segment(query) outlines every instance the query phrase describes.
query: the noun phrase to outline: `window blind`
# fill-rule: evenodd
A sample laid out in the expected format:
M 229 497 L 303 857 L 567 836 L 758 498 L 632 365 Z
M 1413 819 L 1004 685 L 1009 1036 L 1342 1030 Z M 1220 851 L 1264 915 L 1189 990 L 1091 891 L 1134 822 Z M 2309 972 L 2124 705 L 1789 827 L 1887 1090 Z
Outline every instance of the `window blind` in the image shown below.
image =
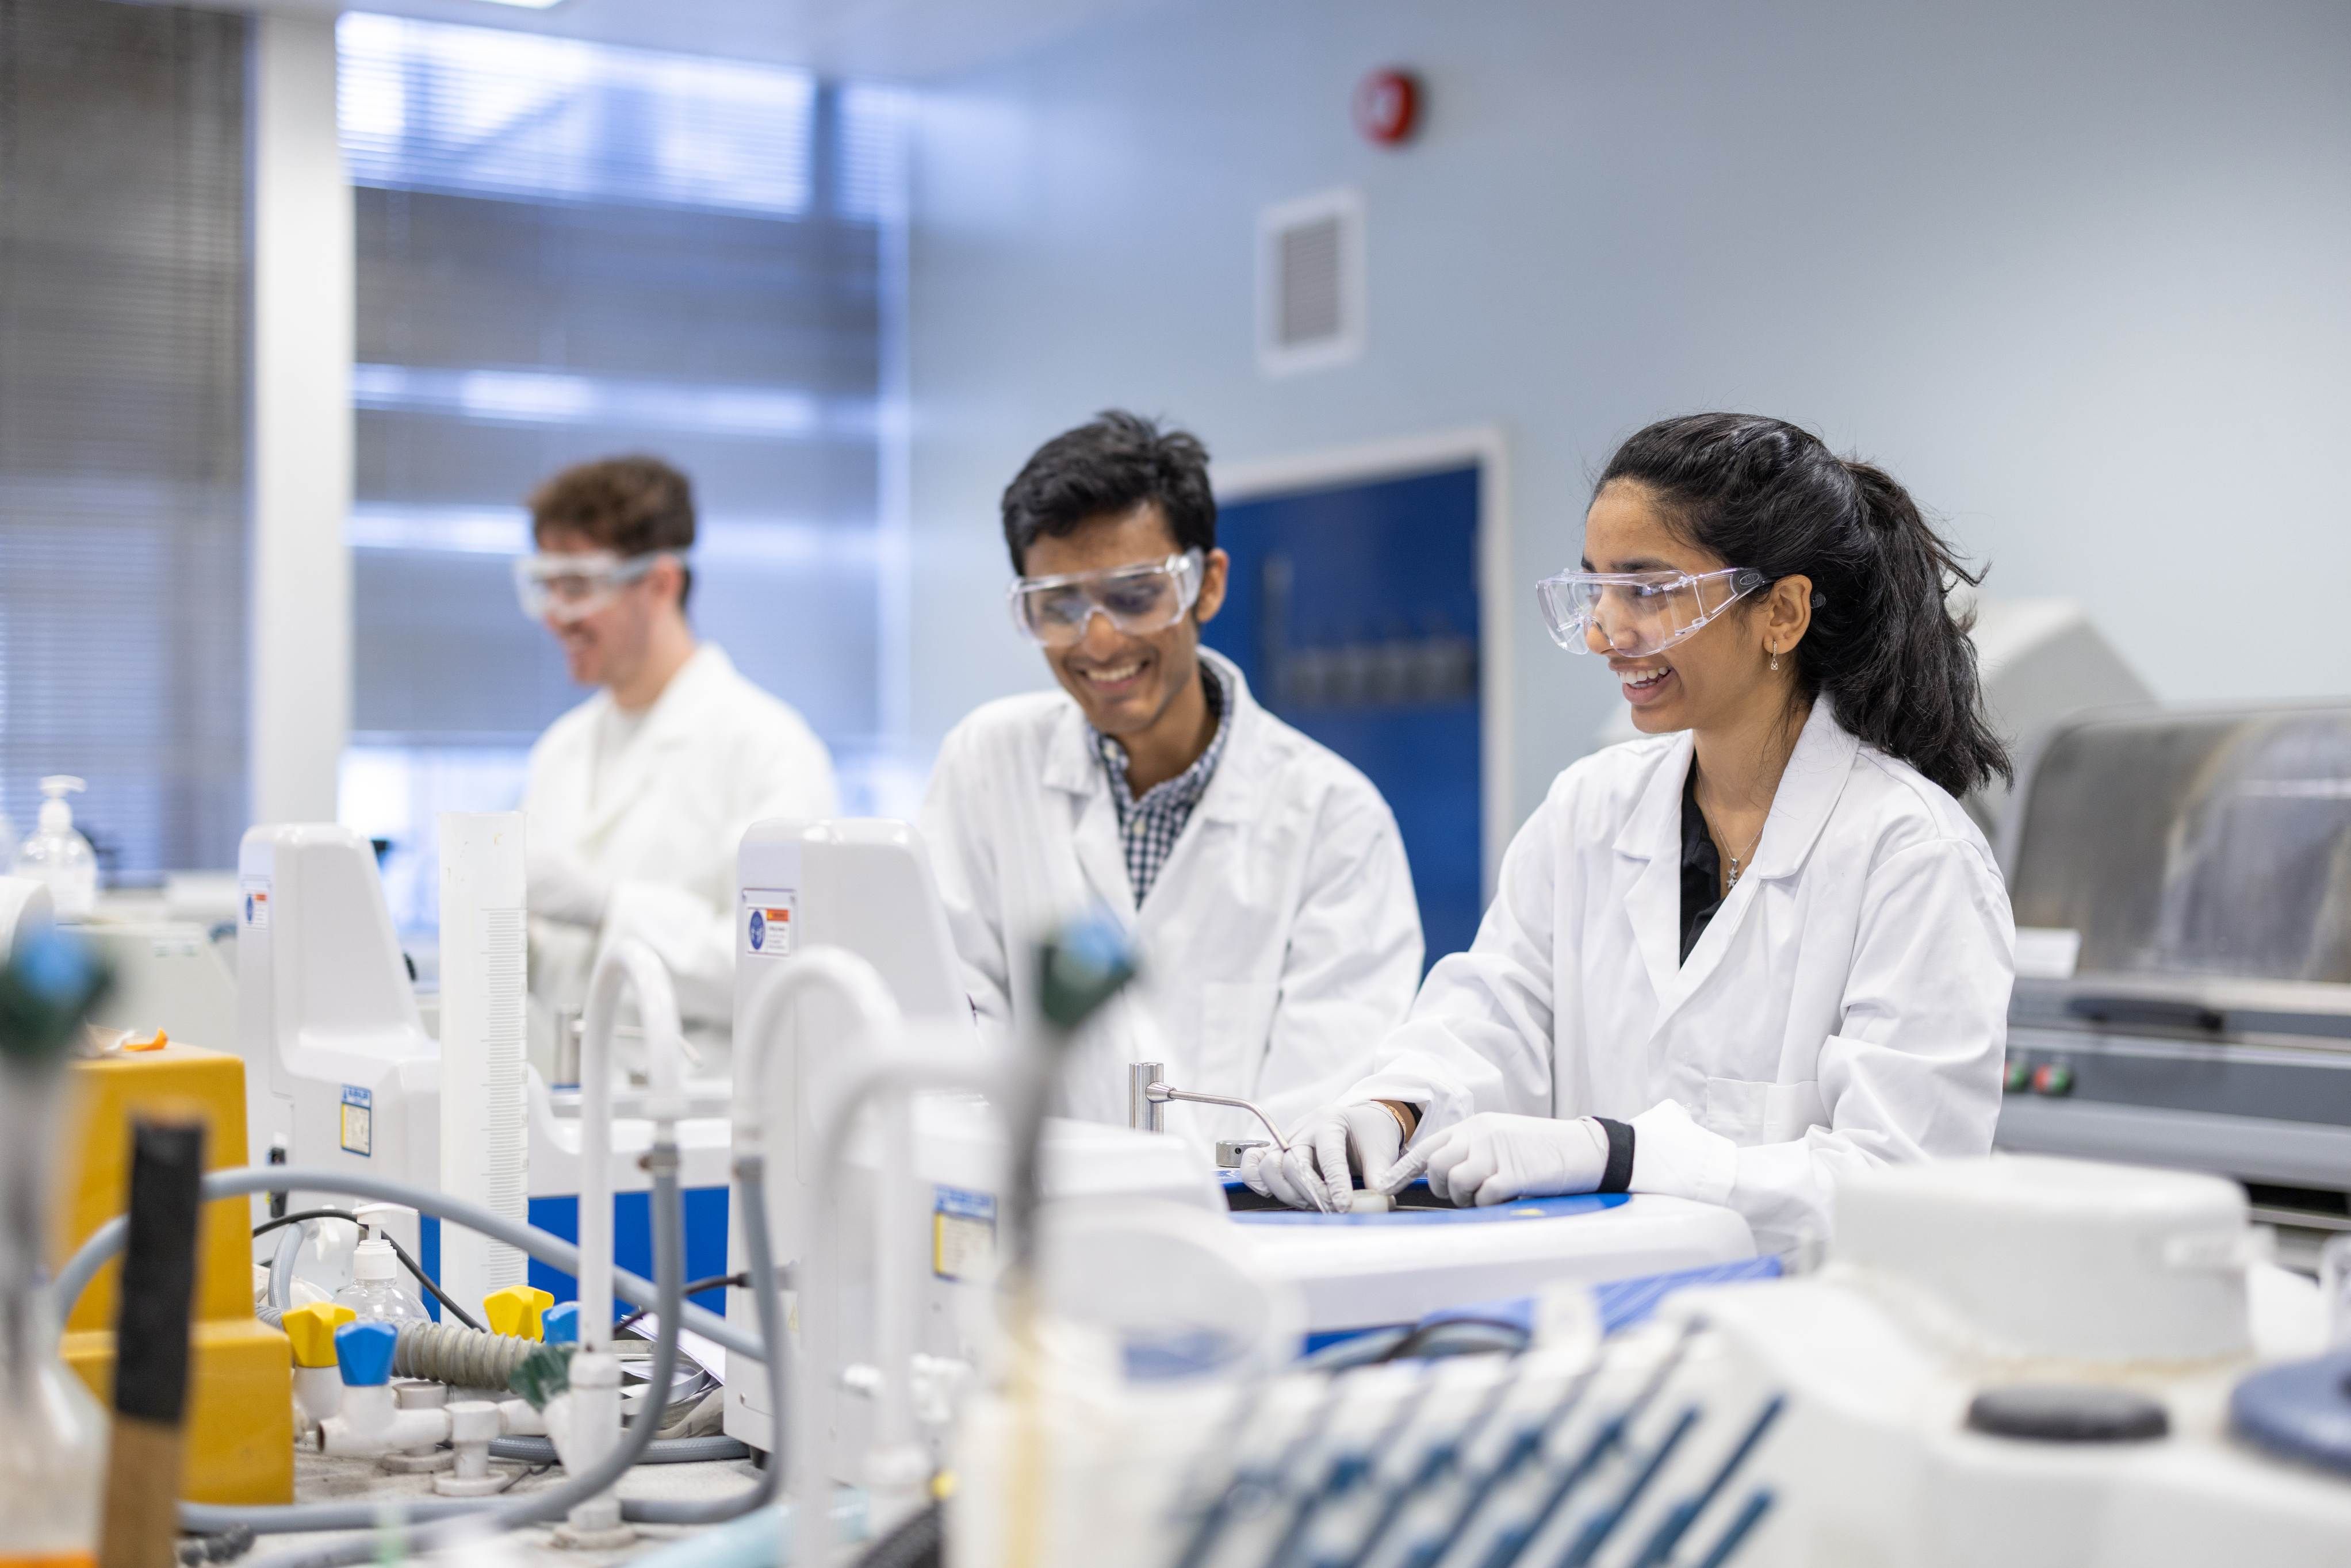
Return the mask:
M 647 452 L 678 465 L 694 482 L 701 525 L 689 616 L 753 680 L 799 708 L 834 747 L 851 786 L 879 727 L 880 508 L 885 246 L 903 215 L 902 100 L 889 89 L 823 83 L 806 72 L 353 13 L 339 23 L 340 120 L 356 194 L 355 735 L 344 774 L 344 819 L 394 841 L 386 886 L 403 922 L 430 920 L 432 821 L 440 810 L 505 808 L 519 794 L 524 751 L 549 722 L 588 694 L 569 685 L 550 636 L 515 605 L 507 559 L 528 547 L 524 497 L 556 469 L 593 457 Z
M 0 800 L 19 835 L 31 830 L 39 776 L 71 772 L 88 779 L 75 812 L 111 875 L 137 878 L 168 868 L 231 866 L 246 816 L 246 257 L 245 17 L 222 13 L 88 0 L 0 0 Z

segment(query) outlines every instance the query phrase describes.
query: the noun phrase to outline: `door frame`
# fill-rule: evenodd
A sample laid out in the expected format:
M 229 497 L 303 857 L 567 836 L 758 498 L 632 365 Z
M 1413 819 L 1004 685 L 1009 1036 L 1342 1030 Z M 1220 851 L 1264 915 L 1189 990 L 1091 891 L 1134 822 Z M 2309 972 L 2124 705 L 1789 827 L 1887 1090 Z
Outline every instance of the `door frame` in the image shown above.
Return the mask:
M 1516 823 L 1511 812 L 1513 749 L 1510 722 L 1515 690 L 1508 451 L 1502 431 L 1484 425 L 1389 438 L 1265 459 L 1211 463 L 1211 484 L 1219 507 L 1289 494 L 1398 478 L 1474 465 L 1479 477 L 1477 552 L 1480 704 L 1482 885 L 1489 903 L 1494 894 L 1501 856 Z

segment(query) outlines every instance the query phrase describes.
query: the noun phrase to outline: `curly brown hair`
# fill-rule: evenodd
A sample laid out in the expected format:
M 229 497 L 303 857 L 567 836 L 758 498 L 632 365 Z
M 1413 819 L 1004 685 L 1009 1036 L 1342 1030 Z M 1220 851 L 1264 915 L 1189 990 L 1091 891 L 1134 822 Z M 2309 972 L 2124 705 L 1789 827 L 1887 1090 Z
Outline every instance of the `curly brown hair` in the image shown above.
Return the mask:
M 549 530 L 577 533 L 623 558 L 660 551 L 685 552 L 695 542 L 696 519 L 690 481 L 682 472 L 656 457 L 628 455 L 574 465 L 546 480 L 528 497 L 534 541 L 542 541 Z M 679 600 L 682 609 L 693 585 L 690 568 Z

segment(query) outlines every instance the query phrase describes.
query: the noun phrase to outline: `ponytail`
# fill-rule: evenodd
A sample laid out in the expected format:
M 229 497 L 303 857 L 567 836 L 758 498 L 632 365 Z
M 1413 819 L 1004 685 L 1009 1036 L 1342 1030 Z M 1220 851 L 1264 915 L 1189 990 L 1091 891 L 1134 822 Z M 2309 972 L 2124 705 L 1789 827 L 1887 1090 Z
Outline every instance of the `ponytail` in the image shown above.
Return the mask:
M 1772 579 L 1809 577 L 1818 596 L 1810 628 L 1794 653 L 1799 690 L 1830 700 L 1839 724 L 1957 796 L 2012 772 L 2010 758 L 1985 719 L 1969 621 L 1952 615 L 1946 596 L 1956 584 L 1980 582 L 1928 523 L 1909 494 L 1881 468 L 1838 458 L 1813 435 L 1783 421 L 1713 413 L 1659 421 L 1629 438 L 1610 461 L 1595 489 L 1624 479 L 1654 492 L 1677 532 L 1730 566 L 1751 568 Z

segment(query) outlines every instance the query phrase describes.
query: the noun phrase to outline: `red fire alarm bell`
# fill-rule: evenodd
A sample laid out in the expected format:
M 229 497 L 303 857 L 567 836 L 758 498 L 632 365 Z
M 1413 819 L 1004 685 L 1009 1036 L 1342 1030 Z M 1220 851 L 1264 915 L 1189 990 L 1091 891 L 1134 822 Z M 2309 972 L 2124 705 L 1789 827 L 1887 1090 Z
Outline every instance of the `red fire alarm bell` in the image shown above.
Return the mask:
M 1417 129 L 1422 95 L 1418 78 L 1409 71 L 1394 68 L 1375 70 L 1366 75 L 1356 89 L 1353 100 L 1353 116 L 1357 129 L 1369 141 L 1379 146 L 1398 146 L 1410 140 Z

